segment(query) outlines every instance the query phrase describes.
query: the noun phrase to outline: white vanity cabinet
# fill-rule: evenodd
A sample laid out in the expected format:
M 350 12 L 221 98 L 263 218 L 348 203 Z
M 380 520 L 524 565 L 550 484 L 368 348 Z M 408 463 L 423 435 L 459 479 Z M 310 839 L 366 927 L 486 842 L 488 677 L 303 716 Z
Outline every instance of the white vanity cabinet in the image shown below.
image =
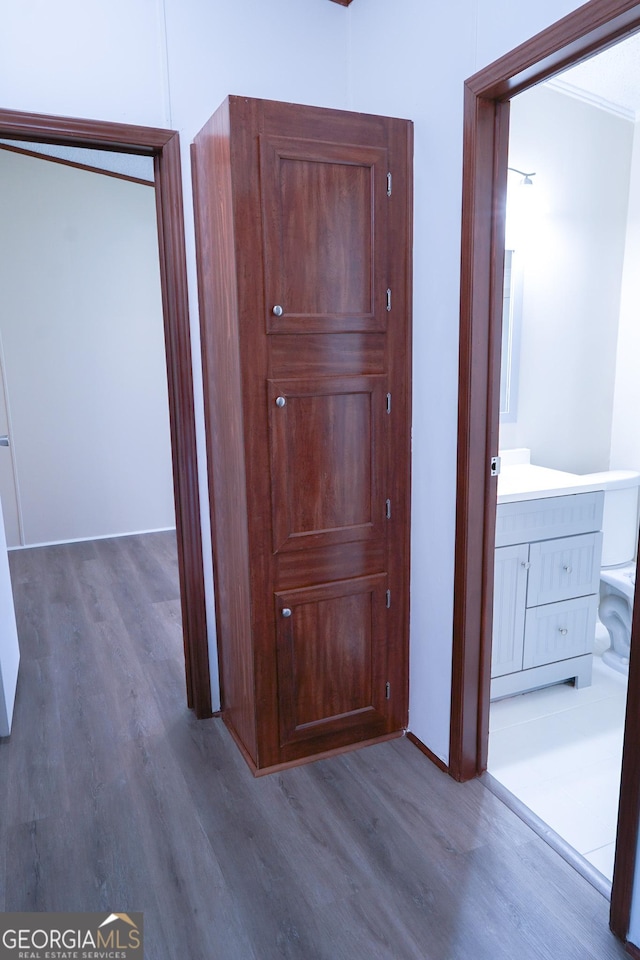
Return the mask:
M 576 686 L 588 685 L 591 681 L 593 647 L 598 603 L 602 542 L 601 530 L 604 494 L 601 490 L 584 493 L 499 503 L 497 509 L 491 685 L 491 698 L 495 699 L 563 680 L 575 679 Z

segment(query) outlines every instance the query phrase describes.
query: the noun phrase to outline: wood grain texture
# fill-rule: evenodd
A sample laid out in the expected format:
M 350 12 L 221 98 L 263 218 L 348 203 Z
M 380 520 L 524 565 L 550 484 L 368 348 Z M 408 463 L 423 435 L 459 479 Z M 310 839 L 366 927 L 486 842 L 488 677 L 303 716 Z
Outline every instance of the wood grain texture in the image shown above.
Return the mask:
M 200 718 L 211 716 L 212 707 L 205 597 L 194 405 L 192 360 L 189 318 L 179 137 L 177 133 L 168 138 L 161 151 L 154 154 L 161 280 L 162 288 L 175 507 L 178 554 L 189 703 Z
M 315 548 L 381 537 L 384 532 L 384 482 L 386 478 L 386 404 L 384 394 L 387 382 L 385 377 L 316 378 L 308 376 L 304 379 L 268 381 L 268 396 L 270 415 L 273 530 L 273 553 L 289 549 Z M 285 406 L 277 407 L 277 396 L 285 398 Z
M 267 328 L 271 333 L 317 333 L 385 330 L 387 318 L 381 306 L 386 290 L 381 281 L 384 274 L 382 260 L 386 246 L 386 199 L 380 188 L 388 170 L 387 149 L 299 138 L 263 136 L 260 142 L 260 169 L 262 184 L 262 213 L 265 249 L 270 250 L 265 265 Z M 275 303 L 283 306 L 283 316 L 275 317 L 271 308 Z
M 385 687 L 387 671 L 385 591 L 387 576 L 380 575 L 304 588 L 276 594 L 278 633 L 278 681 L 280 692 L 280 746 L 348 729 L 355 739 L 365 740 L 386 733 Z M 282 610 L 291 609 L 291 616 L 283 617 Z
M 176 135 L 175 131 L 164 129 L 86 119 L 44 115 L 0 109 L 0 131 L 3 138 L 17 140 L 34 141 L 82 146 L 154 156 Z
M 607 902 L 478 781 L 458 784 L 432 764 L 406 739 L 397 739 L 255 780 L 220 720 L 198 721 L 185 705 L 175 559 L 167 562 L 170 535 L 155 535 L 14 552 L 11 561 L 23 657 L 12 738 L 0 742 L 0 911 L 141 910 L 144 914 L 146 955 L 156 960 L 184 957 L 216 960 L 484 960 L 622 960 L 626 951 L 607 930 Z M 149 615 L 148 636 L 162 624 L 163 638 L 157 650 L 139 642 L 140 626 Z M 159 571 L 160 588 L 144 573 L 134 593 L 126 583 L 139 565 Z
M 256 771 L 347 745 L 356 733 L 364 740 L 402 730 L 407 716 L 408 540 L 409 533 L 410 257 L 411 130 L 406 121 L 231 96 L 196 138 L 194 147 L 202 333 L 216 566 L 224 588 L 218 591 L 219 638 L 222 651 L 225 716 Z M 371 575 L 388 576 L 393 600 L 385 614 L 387 679 L 394 693 L 384 705 L 385 720 L 351 722 L 352 709 L 323 713 L 324 735 L 320 722 L 304 736 L 291 737 L 291 727 L 305 726 L 281 699 L 323 690 L 330 701 L 331 677 L 302 677 L 301 670 L 327 669 L 338 657 L 334 642 L 349 651 L 350 631 L 334 617 L 335 637 L 308 622 L 310 644 L 327 643 L 326 656 L 298 657 L 285 685 L 276 599 L 285 591 L 329 588 L 338 581 L 354 582 Z M 387 174 L 394 150 L 396 186 L 388 197 Z M 394 394 L 392 415 L 387 414 L 387 392 Z M 387 289 L 393 287 L 392 310 L 387 310 Z M 390 521 L 385 516 L 385 500 L 392 501 Z
M 303 337 L 292 335 L 282 334 L 273 339 L 269 356 L 270 364 L 269 374 L 271 378 L 285 379 L 293 377 L 302 364 L 310 377 L 353 374 L 363 375 L 383 373 L 386 365 L 386 349 L 385 336 L 381 334 L 345 334 L 338 339 L 318 334 L 308 334 Z
M 465 85 L 465 157 L 463 183 L 458 491 L 457 516 L 451 747 L 451 773 L 460 779 L 474 776 L 486 766 L 488 731 L 489 665 L 492 578 L 490 557 L 494 547 L 495 489 L 488 475 L 488 455 L 497 452 L 498 418 L 496 397 L 499 383 L 499 349 L 496 337 L 500 328 L 504 201 L 507 159 L 508 98 L 640 29 L 640 4 L 626 0 L 592 0 L 469 79 Z M 640 677 L 629 685 L 628 708 L 632 728 L 626 732 L 623 761 L 627 770 L 621 786 L 617 853 L 611 897 L 611 927 L 622 940 L 628 931 L 639 828 L 640 790 L 640 765 L 634 721 L 640 713 Z M 640 644 L 640 617 L 633 617 L 632 646 Z
M 258 751 L 255 720 L 255 685 L 251 638 L 248 525 L 245 457 L 241 414 L 244 403 L 237 322 L 238 308 L 231 167 L 229 106 L 226 101 L 195 139 L 192 149 L 192 159 L 204 392 L 213 553 L 216 585 L 216 619 L 221 682 L 222 707 L 252 756 Z
M 62 144 L 154 156 L 157 220 L 168 384 L 174 493 L 178 539 L 178 558 L 182 603 L 187 695 L 198 716 L 211 716 L 211 700 L 196 448 L 184 233 L 179 140 L 176 131 L 82 119 L 51 116 L 0 110 L 0 138 Z

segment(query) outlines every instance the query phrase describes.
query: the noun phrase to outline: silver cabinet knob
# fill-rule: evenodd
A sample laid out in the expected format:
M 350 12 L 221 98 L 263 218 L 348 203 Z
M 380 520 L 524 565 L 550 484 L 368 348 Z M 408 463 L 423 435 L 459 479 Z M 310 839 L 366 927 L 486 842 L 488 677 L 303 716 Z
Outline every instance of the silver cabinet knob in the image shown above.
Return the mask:
M 567 564 L 566 564 L 564 565 L 563 566 L 563 570 L 568 574 L 570 574 L 572 572 L 572 568 L 571 565 Z
M 281 408 L 285 406 L 286 404 L 286 398 L 282 396 L 278 396 L 275 401 L 277 406 Z
M 559 632 L 562 636 L 566 636 L 568 633 L 568 629 L 566 628 L 559 628 Z
M 292 616 L 292 611 L 290 608 L 286 607 L 282 609 L 282 615 L 284 618 L 288 618 Z
M 526 570 L 527 570 L 531 567 L 531 563 L 528 561 L 521 561 L 521 566 Z
M 272 311 L 273 315 L 277 317 L 281 317 L 283 314 L 283 307 L 280 305 L 277 305 L 273 306 Z
M 0 436 L 0 446 L 9 447 L 10 444 L 8 435 L 2 435 L 4 436 Z

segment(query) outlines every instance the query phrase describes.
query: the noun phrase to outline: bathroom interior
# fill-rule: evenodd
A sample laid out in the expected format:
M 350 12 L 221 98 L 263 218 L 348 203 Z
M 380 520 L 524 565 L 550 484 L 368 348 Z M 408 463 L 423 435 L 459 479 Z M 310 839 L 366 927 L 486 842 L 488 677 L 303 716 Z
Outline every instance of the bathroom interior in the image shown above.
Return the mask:
M 488 773 L 598 871 L 607 886 L 613 871 L 638 529 L 640 460 L 640 270 L 640 43 L 636 36 L 512 100 L 509 150 L 502 358 L 496 571 Z

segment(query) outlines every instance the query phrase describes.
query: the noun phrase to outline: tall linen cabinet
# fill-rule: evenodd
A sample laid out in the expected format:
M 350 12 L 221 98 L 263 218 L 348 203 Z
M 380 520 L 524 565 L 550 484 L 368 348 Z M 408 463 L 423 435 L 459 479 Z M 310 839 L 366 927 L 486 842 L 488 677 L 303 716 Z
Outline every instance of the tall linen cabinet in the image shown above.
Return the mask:
M 408 665 L 410 454 L 410 339 L 412 200 L 412 125 L 409 121 L 230 96 L 195 138 L 192 150 L 208 461 L 223 718 L 255 774 L 359 745 L 401 734 L 407 723 Z

